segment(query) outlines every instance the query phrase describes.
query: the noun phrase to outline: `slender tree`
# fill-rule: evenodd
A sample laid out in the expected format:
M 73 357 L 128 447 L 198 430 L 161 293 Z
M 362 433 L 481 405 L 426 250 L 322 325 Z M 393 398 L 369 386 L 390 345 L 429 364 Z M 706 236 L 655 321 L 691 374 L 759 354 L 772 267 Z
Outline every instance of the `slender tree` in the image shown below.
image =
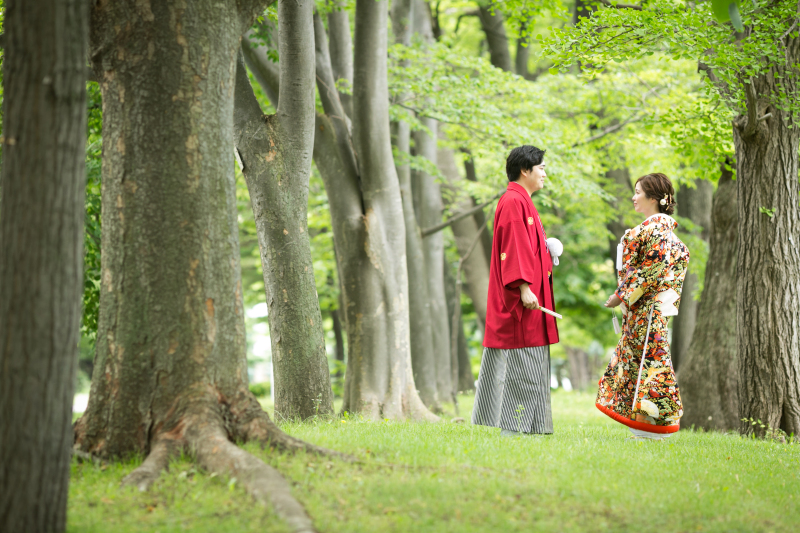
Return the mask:
M 328 195 L 341 288 L 348 350 L 343 410 L 362 413 L 371 418 L 410 418 L 436 420 L 419 398 L 413 379 L 409 342 L 408 287 L 405 253 L 405 227 L 402 214 L 402 202 L 389 142 L 388 93 L 386 77 L 387 35 L 382 29 L 388 23 L 385 2 L 370 1 L 357 5 L 355 43 L 354 101 L 362 102 L 351 122 L 342 105 L 334 82 L 327 36 L 319 20 L 315 24 L 317 86 L 325 114 L 317 114 L 314 144 L 314 160 L 323 178 Z M 279 86 L 280 73 L 250 39 L 244 39 L 245 59 L 262 86 L 274 88 Z
M 453 388 L 450 340 L 450 324 L 447 306 L 442 265 L 444 260 L 444 238 L 442 232 L 436 232 L 425 236 L 423 244 L 425 271 L 425 287 L 430 314 L 437 389 L 440 400 L 453 398 Z M 420 227 L 427 228 L 437 224 L 442 220 L 443 205 L 440 185 L 432 175 L 422 170 L 414 170 L 412 174 L 412 187 L 415 199 L 416 218 Z M 428 160 L 433 167 L 437 162 L 437 143 L 438 121 L 428 117 L 420 117 L 420 123 L 425 128 L 415 131 L 413 136 L 415 154 Z M 430 12 L 422 0 L 414 0 L 415 5 L 413 10 L 414 32 L 418 39 L 427 46 L 434 44 L 434 39 Z M 421 281 L 410 279 L 410 291 L 415 283 L 422 285 Z
M 6 4 L 4 44 L 3 147 L 0 212 L 0 419 L 0 531 L 60 532 L 65 530 L 71 441 L 72 401 L 74 393 L 82 282 L 86 120 L 86 55 L 88 47 L 88 3 L 72 0 L 11 0 Z
M 314 30 L 310 4 L 307 0 L 294 9 L 286 9 L 278 24 L 280 65 L 279 97 L 274 115 L 264 117 L 248 79 L 243 58 L 238 60 L 234 115 L 235 144 L 243 164 L 243 174 L 247 182 L 259 240 L 270 326 L 273 366 L 275 374 L 275 417 L 305 419 L 317 415 L 333 414 L 332 393 L 319 303 L 316 292 L 307 222 L 308 188 L 313 152 L 315 112 L 313 107 L 315 62 L 314 42 L 307 38 Z
M 409 284 L 409 312 L 410 346 L 415 384 L 422 400 L 430 409 L 436 412 L 440 410 L 440 396 L 437 384 L 437 368 L 430 300 L 427 282 L 425 249 L 416 213 L 415 197 L 410 164 L 406 160 L 396 163 L 396 168 L 401 195 L 406 236 L 406 262 L 409 280 L 425 280 L 425 282 L 413 281 Z M 406 46 L 410 46 L 419 4 L 411 0 L 399 0 L 392 3 L 392 27 L 396 43 Z M 408 123 L 402 120 L 392 123 L 393 132 L 392 139 L 395 148 L 402 154 L 410 155 L 412 134 Z
M 147 459 L 122 482 L 147 490 L 175 452 L 186 449 L 207 471 L 233 477 L 260 502 L 270 501 L 295 531 L 313 531 L 313 526 L 279 472 L 234 445 L 238 441 L 255 441 L 282 449 L 320 450 L 287 436 L 276 427 L 248 389 L 234 181 L 234 100 L 236 56 L 241 35 L 267 3 L 259 0 L 218 3 L 204 0 L 187 4 L 181 2 L 141 3 L 117 2 L 93 4 L 91 18 L 92 63 L 103 94 L 103 187 L 102 280 L 97 346 L 89 405 L 74 429 L 77 449 L 110 458 L 145 452 Z M 292 1 L 278 4 L 283 18 L 311 16 L 310 8 Z

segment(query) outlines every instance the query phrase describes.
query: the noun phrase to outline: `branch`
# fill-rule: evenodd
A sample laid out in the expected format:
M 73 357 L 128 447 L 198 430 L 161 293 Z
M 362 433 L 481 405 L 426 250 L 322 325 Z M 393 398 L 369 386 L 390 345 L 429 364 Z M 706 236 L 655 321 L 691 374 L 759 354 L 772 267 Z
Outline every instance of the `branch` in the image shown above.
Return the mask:
M 612 3 L 608 0 L 600 0 L 602 4 L 606 6 L 611 8 L 622 9 L 629 9 L 642 11 L 643 8 L 639 5 L 626 4 Z
M 729 100 L 731 99 L 730 88 L 727 83 L 719 79 L 711 67 L 703 62 L 699 61 L 698 64 L 698 72 L 702 71 L 705 72 L 709 79 L 712 83 L 717 89 L 720 94 L 725 97 Z
M 746 138 L 752 136 L 755 132 L 759 121 L 757 115 L 758 100 L 752 77 L 745 86 L 747 118 L 747 122 L 743 125 L 739 122 L 738 126 L 742 132 L 742 137 Z
M 349 174 L 356 176 L 360 175 L 358 162 L 352 140 L 350 123 L 335 85 L 327 37 L 322 20 L 317 12 L 313 16 L 313 24 L 315 43 L 315 67 L 318 93 L 325 113 L 329 119 L 334 129 L 341 161 Z
M 277 110 L 279 104 L 280 72 L 277 64 L 273 62 L 266 56 L 265 47 L 259 46 L 251 40 L 252 30 L 250 30 L 242 37 L 242 49 L 246 63 L 263 89 L 270 101 Z
M 421 234 L 423 238 L 438 232 L 463 219 L 483 209 L 492 203 L 503 194 L 502 192 L 497 194 L 489 200 L 473 208 L 455 215 L 449 219 L 435 226 L 421 230 Z M 466 257 L 472 252 L 467 252 Z
M 608 127 L 587 139 L 576 143 L 572 145 L 572 148 L 588 144 L 608 135 L 620 130 L 630 123 L 638 122 L 644 118 L 636 112 L 629 118 L 622 122 Z

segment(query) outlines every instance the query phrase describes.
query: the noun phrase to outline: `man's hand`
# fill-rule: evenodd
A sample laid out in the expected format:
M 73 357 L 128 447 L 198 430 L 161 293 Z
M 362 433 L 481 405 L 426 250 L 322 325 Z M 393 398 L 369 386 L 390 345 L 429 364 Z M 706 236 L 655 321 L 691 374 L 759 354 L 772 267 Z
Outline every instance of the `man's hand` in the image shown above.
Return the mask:
M 615 292 L 614 294 L 612 294 L 604 305 L 608 308 L 611 308 L 619 306 L 622 302 Z
M 530 289 L 528 283 L 522 283 L 519 288 L 521 295 L 521 299 L 524 307 L 528 309 L 534 310 L 539 308 L 539 303 L 537 298 Z

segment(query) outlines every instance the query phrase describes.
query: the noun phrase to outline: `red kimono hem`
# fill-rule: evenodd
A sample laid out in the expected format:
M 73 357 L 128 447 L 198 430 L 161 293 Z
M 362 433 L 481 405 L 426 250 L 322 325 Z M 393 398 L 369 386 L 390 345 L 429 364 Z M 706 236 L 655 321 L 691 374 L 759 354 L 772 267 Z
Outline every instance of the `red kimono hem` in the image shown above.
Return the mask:
M 668 426 L 660 426 L 631 420 L 605 407 L 598 403 L 596 403 L 596 407 L 602 412 L 616 421 L 631 428 L 652 433 L 669 434 L 677 432 L 679 429 L 679 424 L 670 425 Z

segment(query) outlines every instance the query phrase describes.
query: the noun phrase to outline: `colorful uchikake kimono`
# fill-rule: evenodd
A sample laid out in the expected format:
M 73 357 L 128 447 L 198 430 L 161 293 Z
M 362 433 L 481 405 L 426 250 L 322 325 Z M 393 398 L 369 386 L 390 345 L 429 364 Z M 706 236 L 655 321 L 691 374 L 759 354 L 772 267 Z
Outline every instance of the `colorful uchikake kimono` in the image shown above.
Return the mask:
M 558 343 L 558 331 L 555 319 L 539 310 L 525 309 L 522 303 L 519 286 L 526 282 L 542 306 L 555 311 L 552 282 L 552 258 L 547 246 L 546 236 L 537 211 L 527 191 L 519 184 L 512 181 L 498 203 L 494 219 L 494 233 L 492 246 L 483 357 L 480 370 L 472 419 L 473 424 L 495 427 L 514 432 L 549 434 L 553 432 L 550 398 L 550 368 L 549 345 Z
M 619 284 L 616 294 L 622 301 L 621 307 L 623 318 L 622 336 L 614 354 L 599 384 L 596 406 L 605 414 L 630 428 L 635 435 L 653 438 L 660 438 L 678 431 L 683 410 L 667 339 L 667 323 L 670 316 L 677 315 L 681 291 L 689 260 L 689 250 L 673 232 L 678 223 L 668 215 L 658 214 L 650 217 L 634 229 L 627 231 L 621 240 L 617 260 Z M 646 422 L 636 421 L 636 414 L 645 415 Z

